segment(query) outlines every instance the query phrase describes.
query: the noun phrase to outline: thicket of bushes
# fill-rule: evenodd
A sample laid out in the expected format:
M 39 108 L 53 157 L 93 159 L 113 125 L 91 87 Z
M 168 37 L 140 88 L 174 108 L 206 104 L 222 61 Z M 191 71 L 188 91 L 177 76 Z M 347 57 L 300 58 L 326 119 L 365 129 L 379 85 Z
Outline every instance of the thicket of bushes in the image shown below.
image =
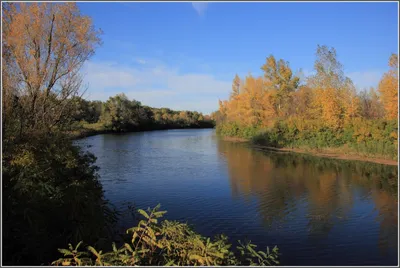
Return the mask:
M 84 240 L 94 244 L 100 243 L 102 239 L 107 239 L 111 236 L 112 228 L 117 216 L 103 197 L 103 191 L 97 175 L 97 167 L 93 165 L 95 157 L 88 153 L 84 153 L 63 135 L 55 133 L 46 135 L 36 135 L 32 134 L 15 143 L 6 138 L 3 142 L 4 146 L 2 168 L 3 182 L 3 264 L 10 265 L 22 265 L 47 264 L 57 253 L 55 249 L 69 242 Z

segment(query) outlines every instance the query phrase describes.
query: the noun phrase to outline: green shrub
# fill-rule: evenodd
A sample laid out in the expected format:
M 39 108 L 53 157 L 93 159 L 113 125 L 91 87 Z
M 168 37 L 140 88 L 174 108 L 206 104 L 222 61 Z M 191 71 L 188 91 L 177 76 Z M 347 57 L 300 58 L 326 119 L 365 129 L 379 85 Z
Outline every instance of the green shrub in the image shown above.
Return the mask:
M 110 236 L 108 229 L 116 219 L 114 214 L 103 197 L 103 191 L 97 175 L 97 167 L 93 165 L 95 157 L 88 153 L 82 153 L 78 147 L 72 145 L 71 141 L 62 135 L 49 134 L 45 137 L 31 134 L 29 143 L 24 141 L 14 144 L 7 144 L 3 152 L 3 235 L 3 263 L 9 265 L 34 265 L 45 264 L 54 258 L 57 252 L 55 248 L 59 247 L 70 241 L 77 242 L 83 239 L 92 243 L 97 243 L 99 238 L 106 238 Z
M 369 120 L 358 118 L 346 123 L 341 129 L 333 129 L 328 127 L 319 120 L 307 120 L 291 119 L 276 121 L 272 128 L 262 130 L 254 127 L 242 127 L 235 122 L 220 122 L 217 126 L 217 133 L 223 136 L 233 136 L 250 139 L 253 144 L 281 148 L 300 148 L 321 149 L 334 148 L 339 149 L 345 153 L 356 153 L 368 156 L 376 156 L 394 159 L 397 159 L 397 136 L 398 126 L 397 121 L 393 120 L 389 121 L 385 120 Z
M 56 265 L 62 265 L 66 266 L 77 265 L 116 266 L 134 266 L 138 265 L 167 266 L 194 266 L 249 265 L 253 266 L 258 265 L 265 266 L 279 264 L 278 257 L 278 249 L 276 246 L 270 251 L 268 247 L 266 251 L 257 251 L 256 246 L 250 243 L 240 243 L 235 252 L 231 250 L 231 244 L 228 243 L 228 237 L 221 235 L 212 240 L 194 232 L 187 224 L 174 221 L 165 220 L 160 222 L 159 220 L 167 211 L 159 211 L 159 205 L 152 209 L 149 208 L 147 212 L 139 209 L 138 212 L 142 215 L 143 219 L 139 221 L 138 225 L 127 230 L 127 233 L 131 235 L 130 240 L 125 243 L 118 249 L 113 242 L 112 250 L 107 252 L 99 251 L 91 246 L 87 246 L 86 250 L 80 251 L 81 242 L 74 248 L 70 243 L 68 249 L 58 249 L 64 256 L 51 264 Z

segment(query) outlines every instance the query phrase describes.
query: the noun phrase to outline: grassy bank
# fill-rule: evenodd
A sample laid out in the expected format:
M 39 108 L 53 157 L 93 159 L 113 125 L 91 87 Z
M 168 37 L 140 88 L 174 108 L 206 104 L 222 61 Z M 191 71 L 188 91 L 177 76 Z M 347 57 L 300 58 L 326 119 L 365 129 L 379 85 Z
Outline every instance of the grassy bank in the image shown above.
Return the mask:
M 397 165 L 397 122 L 384 120 L 355 120 L 347 124 L 341 129 L 334 129 L 328 128 L 318 121 L 306 120 L 287 120 L 283 121 L 278 121 L 270 128 L 264 128 L 244 127 L 234 123 L 221 123 L 217 125 L 217 133 L 222 136 L 227 137 L 231 140 L 236 139 L 244 140 L 248 141 L 251 145 L 260 149 L 274 149 L 282 151 L 291 151 L 303 153 L 310 153 L 321 156 L 344 159 L 368 161 L 393 165 Z

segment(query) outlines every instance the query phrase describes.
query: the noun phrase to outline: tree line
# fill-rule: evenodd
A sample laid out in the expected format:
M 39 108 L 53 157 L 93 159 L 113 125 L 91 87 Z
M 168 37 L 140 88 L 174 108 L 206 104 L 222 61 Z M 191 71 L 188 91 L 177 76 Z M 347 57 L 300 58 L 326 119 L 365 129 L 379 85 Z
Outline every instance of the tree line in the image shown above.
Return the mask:
M 377 155 L 397 158 L 398 74 L 398 54 L 391 54 L 388 63 L 390 70 L 384 74 L 377 89 L 371 88 L 367 90 L 358 91 L 350 78 L 345 76 L 342 64 L 338 61 L 336 50 L 325 46 L 317 46 L 314 74 L 302 80 L 299 75 L 294 74 L 288 62 L 281 59 L 277 61 L 273 55 L 266 58 L 266 62 L 261 68 L 264 76 L 256 77 L 249 75 L 242 79 L 236 75 L 233 81 L 231 94 L 228 100 L 219 101 L 219 110 L 213 113 L 212 117 L 217 121 L 217 131 L 223 135 L 253 138 L 253 141 L 261 144 L 279 147 L 298 147 L 317 148 L 336 147 L 341 148 L 350 147 L 349 151 L 371 155 Z
M 83 127 L 90 127 L 90 124 L 106 131 L 120 132 L 131 131 L 137 131 L 161 129 L 184 128 L 213 128 L 214 124 L 209 115 L 205 115 L 195 111 L 176 111 L 166 108 L 155 108 L 143 105 L 139 101 L 133 100 L 129 100 L 125 94 L 121 93 L 109 98 L 106 102 L 96 101 L 88 101 L 78 96 L 74 96 L 71 100 L 72 110 L 72 129 L 79 129 Z

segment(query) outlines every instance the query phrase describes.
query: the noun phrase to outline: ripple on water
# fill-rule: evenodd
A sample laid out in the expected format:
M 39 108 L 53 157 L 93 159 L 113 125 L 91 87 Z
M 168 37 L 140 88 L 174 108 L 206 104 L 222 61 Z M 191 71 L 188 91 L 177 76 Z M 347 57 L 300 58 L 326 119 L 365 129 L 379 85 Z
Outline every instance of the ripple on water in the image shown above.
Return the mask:
M 139 208 L 152 207 L 159 203 L 168 211 L 165 218 L 187 222 L 204 235 L 227 234 L 232 241 L 249 239 L 263 250 L 268 246 L 278 245 L 282 253 L 281 260 L 283 265 L 397 265 L 397 220 L 398 216 L 396 199 L 390 186 L 381 176 L 387 168 L 396 177 L 388 179 L 397 181 L 397 167 L 385 167 L 380 165 L 319 158 L 303 155 L 256 151 L 237 143 L 223 142 L 215 138 L 213 130 L 181 130 L 177 131 L 160 131 L 119 135 L 100 135 L 81 140 L 79 144 L 96 155 L 106 197 L 117 207 L 124 208 L 129 201 Z M 121 225 L 127 227 L 132 224 L 132 219 L 125 217 Z

